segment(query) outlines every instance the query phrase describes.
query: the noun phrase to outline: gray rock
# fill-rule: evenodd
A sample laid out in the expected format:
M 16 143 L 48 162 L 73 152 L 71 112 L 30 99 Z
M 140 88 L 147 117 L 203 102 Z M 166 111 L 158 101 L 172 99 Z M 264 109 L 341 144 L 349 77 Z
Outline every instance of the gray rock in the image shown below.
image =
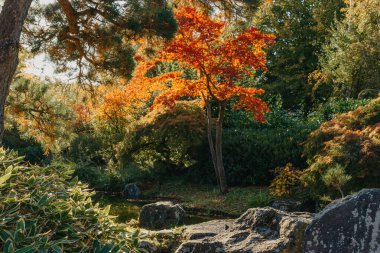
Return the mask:
M 138 247 L 140 251 L 145 252 L 151 253 L 155 253 L 159 252 L 159 251 L 158 247 L 151 242 L 147 241 L 142 241 L 140 242 Z
M 139 198 L 141 194 L 141 192 L 139 188 L 136 183 L 130 183 L 126 185 L 125 186 L 123 192 L 124 195 L 128 198 Z
M 170 202 L 158 202 L 156 203 L 150 204 L 143 206 L 140 212 L 139 221 L 141 227 L 149 229 L 154 229 L 154 230 L 170 228 L 178 226 L 183 224 L 183 220 L 185 215 L 185 212 L 181 205 L 177 204 L 174 204 Z
M 380 253 L 380 189 L 364 189 L 358 193 L 332 203 L 326 207 L 323 211 L 316 215 L 312 222 L 305 232 L 305 253 L 322 253 L 326 252 L 341 253 Z
M 303 201 L 292 199 L 277 199 L 272 202 L 270 206 L 274 208 L 282 211 L 291 212 L 309 212 L 314 213 L 317 205 L 315 201 L 311 200 L 303 200 Z
M 271 207 L 272 207 L 279 210 L 289 212 L 301 211 L 302 207 L 302 202 L 300 201 L 289 199 L 275 199 L 271 205 Z
M 272 252 L 287 253 L 303 253 L 303 238 L 305 229 L 310 223 L 312 219 L 312 215 L 308 213 L 289 213 L 271 208 L 255 208 L 249 210 L 236 220 L 224 220 L 212 221 L 186 227 L 184 233 L 185 239 L 175 253 L 218 253 L 222 252 L 231 253 L 268 253 Z

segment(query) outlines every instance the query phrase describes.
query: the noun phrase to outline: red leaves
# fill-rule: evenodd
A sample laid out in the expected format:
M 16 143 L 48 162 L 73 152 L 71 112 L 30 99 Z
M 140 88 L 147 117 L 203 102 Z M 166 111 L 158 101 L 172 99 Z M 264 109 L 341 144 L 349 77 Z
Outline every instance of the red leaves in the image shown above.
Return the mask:
M 176 14 L 179 25 L 179 31 L 177 37 L 172 40 L 162 52 L 160 60 L 165 61 L 174 61 L 185 67 L 196 70 L 197 74 L 197 80 L 185 80 L 181 77 L 166 79 L 171 81 L 171 86 L 155 100 L 155 105 L 169 105 L 185 96 L 189 96 L 195 98 L 200 98 L 206 101 L 212 99 L 223 101 L 236 97 L 238 98 L 238 102 L 235 108 L 248 110 L 253 112 L 253 114 L 258 121 L 264 121 L 264 116 L 268 109 L 264 102 L 255 96 L 265 92 L 254 88 L 241 87 L 241 82 L 250 76 L 254 76 L 255 70 L 260 69 L 266 70 L 266 54 L 264 50 L 274 42 L 275 37 L 270 34 L 263 34 L 257 28 L 253 27 L 239 34 L 225 34 L 226 23 L 218 20 L 214 20 L 190 7 L 181 7 Z M 163 77 L 161 81 L 166 80 Z
M 159 107 L 172 107 L 178 100 L 191 98 L 199 100 L 202 106 L 211 100 L 224 101 L 237 98 L 235 109 L 243 109 L 252 112 L 255 118 L 261 122 L 265 120 L 265 113 L 269 110 L 265 103 L 256 96 L 265 93 L 260 89 L 241 86 L 247 78 L 255 75 L 255 71 L 259 69 L 266 70 L 266 54 L 264 50 L 274 42 L 275 36 L 268 34 L 264 34 L 253 27 L 239 34 L 225 34 L 227 24 L 222 21 L 214 20 L 190 7 L 182 7 L 177 11 L 176 16 L 179 26 L 178 35 L 168 43 L 157 59 L 146 61 L 140 56 L 134 57 L 139 64 L 134 73 L 132 80 L 120 91 L 115 90 L 105 98 L 104 104 L 101 109 L 101 115 L 110 115 L 107 111 L 113 111 L 112 115 L 120 115 L 123 119 L 137 108 L 142 108 L 152 96 L 156 96 L 152 108 Z M 157 64 L 163 62 L 175 62 L 181 67 L 173 71 L 152 77 L 145 74 Z M 184 69 L 192 69 L 196 74 L 190 79 L 185 77 Z M 120 112 L 119 106 L 126 110 Z

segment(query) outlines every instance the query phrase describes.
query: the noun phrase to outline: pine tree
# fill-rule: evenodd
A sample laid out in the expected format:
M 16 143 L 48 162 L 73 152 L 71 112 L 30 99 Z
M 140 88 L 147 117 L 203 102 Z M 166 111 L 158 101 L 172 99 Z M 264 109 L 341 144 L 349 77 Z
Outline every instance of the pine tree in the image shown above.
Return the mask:
M 33 0 L 5 0 L 0 13 L 0 136 L 1 141 L 4 130 L 4 108 L 6 99 L 18 62 L 21 32 L 23 27 L 33 52 L 42 50 L 48 52 L 53 62 L 57 63 L 60 70 L 67 70 L 71 63 L 75 63 L 79 80 L 83 82 L 97 80 L 100 75 L 105 75 L 129 77 L 134 67 L 133 55 L 134 51 L 131 42 L 142 37 L 147 37 L 153 40 L 158 37 L 171 38 L 176 30 L 176 23 L 171 11 L 164 0 L 145 1 L 131 0 L 110 0 L 106 1 L 94 0 L 60 0 L 44 8 L 33 9 L 26 23 L 27 15 Z

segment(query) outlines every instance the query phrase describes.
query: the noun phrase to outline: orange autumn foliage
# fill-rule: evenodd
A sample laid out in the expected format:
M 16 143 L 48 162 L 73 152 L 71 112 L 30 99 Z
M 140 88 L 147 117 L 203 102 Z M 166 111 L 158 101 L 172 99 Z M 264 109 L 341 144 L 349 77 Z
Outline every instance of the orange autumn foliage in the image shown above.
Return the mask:
M 106 120 L 128 118 L 146 106 L 146 102 L 151 99 L 153 94 L 159 94 L 154 100 L 153 108 L 157 107 L 174 106 L 176 101 L 184 97 L 191 97 L 200 101 L 202 106 L 213 99 L 220 102 L 236 97 L 238 99 L 233 109 L 244 109 L 252 112 L 255 118 L 261 122 L 265 122 L 265 113 L 269 110 L 266 104 L 256 96 L 262 94 L 264 90 L 251 87 L 245 87 L 241 86 L 242 81 L 248 77 L 254 76 L 257 69 L 266 70 L 266 56 L 265 49 L 274 42 L 275 38 L 272 34 L 264 34 L 253 27 L 240 34 L 225 34 L 225 30 L 228 24 L 222 21 L 215 20 L 191 7 L 180 7 L 176 13 L 179 30 L 177 36 L 167 44 L 158 57 L 152 60 L 146 60 L 139 54 L 135 58 L 138 64 L 131 80 L 121 88 L 115 88 L 105 94 L 103 104 L 99 109 L 98 118 Z M 183 70 L 173 71 L 157 76 L 147 76 L 147 72 L 161 62 L 174 62 L 179 63 L 181 67 L 196 70 L 197 78 L 192 80 L 184 78 Z
M 138 64 L 133 76 L 129 83 L 122 88 L 116 89 L 105 95 L 103 104 L 99 109 L 98 117 L 109 122 L 115 122 L 120 125 L 131 123 L 130 116 L 140 113 L 153 101 L 151 109 L 161 110 L 167 108 L 173 107 L 181 100 L 193 100 L 206 109 L 208 131 L 207 133 L 213 164 L 221 193 L 227 193 L 227 187 L 222 155 L 222 127 L 227 101 L 235 102 L 234 109 L 243 109 L 251 112 L 257 121 L 265 123 L 265 115 L 269 110 L 265 102 L 258 97 L 265 91 L 254 87 L 248 87 L 247 81 L 255 77 L 257 69 L 266 70 L 266 54 L 265 49 L 274 42 L 275 36 L 268 34 L 264 34 L 254 27 L 248 29 L 240 33 L 227 33 L 228 24 L 223 21 L 213 19 L 191 7 L 180 7 L 176 13 L 176 17 L 179 27 L 177 36 L 169 42 L 155 59 L 149 61 L 140 54 L 135 58 Z M 212 105 L 217 105 L 218 117 L 215 122 L 212 118 Z M 168 65 L 172 66 L 164 71 L 160 70 L 161 66 Z M 145 46 L 141 46 L 139 50 L 143 51 Z M 215 132 L 215 143 L 214 141 L 213 132 Z
M 191 80 L 185 79 L 183 71 L 170 72 L 155 78 L 148 83 L 160 85 L 164 82 L 170 82 L 170 87 L 162 91 L 159 96 L 155 99 L 154 106 L 173 106 L 175 101 L 185 97 L 200 98 L 203 104 L 214 99 L 219 102 L 226 101 L 232 98 L 238 98 L 234 109 L 244 109 L 252 112 L 255 118 L 261 122 L 265 121 L 265 113 L 269 110 L 265 103 L 256 96 L 262 94 L 264 90 L 251 87 L 245 87 L 241 85 L 246 78 L 254 76 L 257 69 L 266 70 L 266 57 L 265 48 L 274 43 L 275 37 L 269 34 L 264 34 L 253 27 L 239 34 L 225 34 L 227 23 L 219 20 L 215 20 L 191 7 L 182 7 L 176 12 L 176 17 L 179 24 L 179 30 L 177 35 L 165 48 L 157 61 L 168 62 L 172 61 L 179 63 L 182 67 L 195 70 L 198 78 Z
M 126 85 L 105 90 L 101 96 L 103 102 L 97 109 L 96 117 L 99 119 L 109 123 L 124 124 L 130 122 L 135 119 L 136 115 L 137 114 L 146 107 L 146 104 L 157 87 L 157 85 L 150 87 L 151 79 L 145 76 L 147 71 L 154 66 L 151 62 L 142 60 L 138 55 L 136 59 L 139 63 L 135 70 L 132 78 Z

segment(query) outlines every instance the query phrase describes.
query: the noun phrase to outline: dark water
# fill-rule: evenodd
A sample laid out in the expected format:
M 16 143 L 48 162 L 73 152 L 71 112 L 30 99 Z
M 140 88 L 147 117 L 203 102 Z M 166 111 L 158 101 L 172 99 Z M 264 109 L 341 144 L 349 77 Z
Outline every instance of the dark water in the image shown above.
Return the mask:
M 117 216 L 117 222 L 122 223 L 128 222 L 132 219 L 138 219 L 139 213 L 143 205 L 148 204 L 147 202 L 143 201 L 132 201 L 124 199 L 122 196 L 113 196 L 97 193 L 93 199 L 102 206 L 111 205 L 110 215 Z M 215 218 L 207 216 L 197 215 L 193 215 L 187 214 L 184 221 L 185 225 L 197 224 L 203 222 L 209 221 L 215 219 Z

